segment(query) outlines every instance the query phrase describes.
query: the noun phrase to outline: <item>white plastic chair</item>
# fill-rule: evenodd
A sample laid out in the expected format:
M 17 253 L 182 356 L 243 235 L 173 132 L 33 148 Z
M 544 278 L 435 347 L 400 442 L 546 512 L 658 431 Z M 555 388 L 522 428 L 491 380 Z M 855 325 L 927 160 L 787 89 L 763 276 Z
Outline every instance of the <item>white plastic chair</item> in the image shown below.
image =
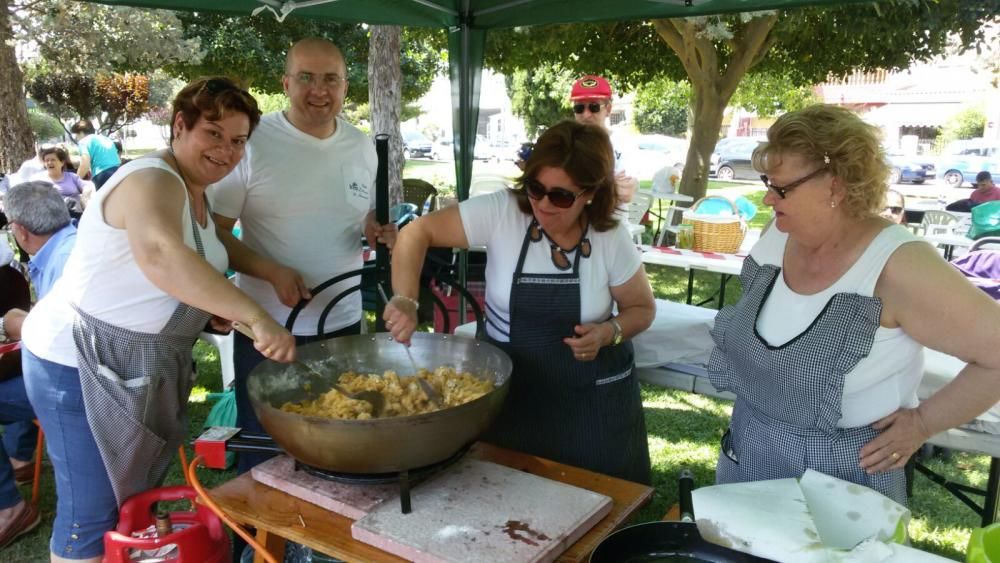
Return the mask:
M 637 191 L 633 196 L 632 200 L 628 205 L 628 222 L 627 226 L 631 235 L 637 244 L 642 244 L 642 235 L 645 231 L 645 226 L 640 224 L 643 218 L 650 207 L 652 199 L 650 195 L 646 193 Z
M 946 211 L 934 210 L 927 210 L 924 214 L 921 224 L 924 236 L 936 234 L 952 234 L 958 222 L 958 217 Z

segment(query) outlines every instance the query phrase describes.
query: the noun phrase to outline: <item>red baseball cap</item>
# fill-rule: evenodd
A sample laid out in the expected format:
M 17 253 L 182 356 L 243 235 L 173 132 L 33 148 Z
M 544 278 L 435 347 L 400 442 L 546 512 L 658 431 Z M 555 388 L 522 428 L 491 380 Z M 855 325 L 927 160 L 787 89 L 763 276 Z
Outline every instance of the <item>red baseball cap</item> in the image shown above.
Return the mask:
M 612 90 L 608 81 L 602 77 L 594 75 L 586 75 L 575 81 L 572 87 L 570 99 L 573 100 L 598 99 L 610 99 L 612 96 Z

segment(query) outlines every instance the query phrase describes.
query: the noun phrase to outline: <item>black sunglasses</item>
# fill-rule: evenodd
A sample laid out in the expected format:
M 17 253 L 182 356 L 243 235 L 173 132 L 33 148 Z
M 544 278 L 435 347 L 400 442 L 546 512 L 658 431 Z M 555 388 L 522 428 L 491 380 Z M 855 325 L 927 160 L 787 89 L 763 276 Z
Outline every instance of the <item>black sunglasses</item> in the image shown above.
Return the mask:
M 771 183 L 768 176 L 765 174 L 759 175 L 766 188 L 774 191 L 780 198 L 784 199 L 788 192 L 824 172 L 828 169 L 824 166 L 805 176 L 784 186 L 777 186 Z
M 584 190 L 579 193 L 574 193 L 566 189 L 559 187 L 555 187 L 547 190 L 538 180 L 529 179 L 524 181 L 524 187 L 528 196 L 537 201 L 539 201 L 548 196 L 550 203 L 556 207 L 565 209 L 570 207 L 575 203 L 576 199 L 585 194 L 589 190 Z
M 594 114 L 599 113 L 604 105 L 604 103 L 593 102 L 586 104 L 582 103 L 578 103 L 573 106 L 573 111 L 577 114 L 582 114 L 585 109 L 589 109 L 590 113 Z
M 893 214 L 899 214 L 903 212 L 905 208 L 898 206 L 886 206 L 883 210 L 888 211 Z

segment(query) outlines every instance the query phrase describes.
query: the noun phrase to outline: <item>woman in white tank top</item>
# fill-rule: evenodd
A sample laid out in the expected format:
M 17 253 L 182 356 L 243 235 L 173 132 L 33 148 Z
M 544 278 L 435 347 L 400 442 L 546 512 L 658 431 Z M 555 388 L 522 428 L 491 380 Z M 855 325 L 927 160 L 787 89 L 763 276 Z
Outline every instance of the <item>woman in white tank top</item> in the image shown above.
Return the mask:
M 52 560 L 98 561 L 103 553 L 103 534 L 114 527 L 119 505 L 133 494 L 158 485 L 186 431 L 186 404 L 191 385 L 191 346 L 208 321 L 218 328 L 229 328 L 230 321 L 239 321 L 253 329 L 260 351 L 272 359 L 286 362 L 295 359 L 294 338 L 222 275 L 227 266 L 266 278 L 295 300 L 309 296 L 298 273 L 253 254 L 229 233 L 215 230 L 205 193 L 206 187 L 229 173 L 243 156 L 244 144 L 261 116 L 252 97 L 227 78 L 199 79 L 183 88 L 174 101 L 170 148 L 126 164 L 96 193 L 82 219 L 75 248 L 58 283 L 28 316 L 22 330 L 24 349 L 23 368 L 28 395 L 46 434 L 57 485 L 58 503 L 50 548 Z
M 912 453 L 933 435 L 973 419 L 1000 399 L 1000 305 L 970 284 L 932 249 L 904 228 L 880 217 L 889 174 L 876 129 L 848 110 L 834 106 L 818 105 L 781 116 L 768 132 L 768 141 L 755 150 L 753 162 L 768 190 L 763 202 L 774 209 L 774 221 L 746 260 L 741 277 L 744 292 L 739 303 L 720 311 L 712 334 L 716 344 L 708 369 L 714 386 L 737 394 L 729 430 L 724 435 L 717 467 L 717 483 L 799 477 L 809 468 L 873 488 L 901 503 L 906 503 L 904 465 Z M 956 379 L 919 406 L 915 391 L 922 375 L 923 345 L 961 358 L 969 363 Z

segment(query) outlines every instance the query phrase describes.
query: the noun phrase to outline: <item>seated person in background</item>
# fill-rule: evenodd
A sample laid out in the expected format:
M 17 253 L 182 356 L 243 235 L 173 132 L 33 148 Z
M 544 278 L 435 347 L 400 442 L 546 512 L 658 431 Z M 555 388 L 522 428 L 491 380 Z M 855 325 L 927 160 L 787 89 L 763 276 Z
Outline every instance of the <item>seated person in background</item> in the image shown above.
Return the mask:
M 75 172 L 67 171 L 67 164 L 70 158 L 64 148 L 56 146 L 48 146 L 41 149 L 38 154 L 39 158 L 44 163 L 45 171 L 35 175 L 31 180 L 43 180 L 52 183 L 64 199 L 74 201 L 79 204 L 84 190 L 85 184 Z
M 968 422 L 1000 400 L 1000 305 L 975 288 L 926 243 L 905 228 L 877 216 L 884 205 L 889 169 L 879 150 L 880 131 L 845 108 L 820 104 L 781 115 L 767 132 L 767 141 L 753 150 L 752 167 L 764 174 L 768 190 L 762 202 L 774 209 L 775 220 L 752 249 L 741 274 L 743 293 L 738 303 L 720 310 L 711 334 L 716 344 L 707 369 L 715 389 L 736 394 L 729 429 L 722 438 L 716 477 L 717 484 L 800 477 L 808 468 L 873 489 L 904 505 L 907 501 L 904 466 L 911 455 L 932 435 Z M 924 345 L 967 362 L 955 379 L 921 403 L 915 393 L 923 374 Z
M 89 174 L 97 189 L 101 188 L 121 164 L 118 151 L 114 143 L 110 138 L 96 133 L 93 125 L 89 120 L 83 119 L 72 126 L 71 131 L 77 139 L 81 155 L 80 165 L 76 173 L 82 178 L 86 178 Z
M 901 224 L 905 223 L 905 199 L 902 193 L 889 189 L 886 193 L 884 207 L 879 215 L 894 224 Z
M 976 186 L 969 198 L 974 206 L 975 205 L 989 201 L 1000 200 L 1000 188 L 995 185 L 989 171 L 980 171 L 976 177 Z
M 60 275 L 76 240 L 76 229 L 70 222 L 68 209 L 59 194 L 44 180 L 15 185 L 4 195 L 4 208 L 10 223 L 10 230 L 17 244 L 32 256 L 28 270 L 38 298 L 44 297 Z M 7 378 L 0 372 L 0 423 L 5 425 L 4 439 L 0 447 L 0 548 L 35 528 L 40 520 L 37 508 L 23 501 L 14 484 L 30 480 L 35 467 L 31 460 L 38 431 L 31 421 L 35 416 L 27 397 L 19 361 L 15 372 L 10 372 Z M 21 274 L 9 266 L 12 254 L 5 242 L 0 242 L 0 253 L 8 252 L 7 256 L 0 256 L 0 263 L 4 264 L 0 278 L 3 315 L 0 319 L 0 343 L 19 340 L 23 321 L 29 304 L 30 294 Z

